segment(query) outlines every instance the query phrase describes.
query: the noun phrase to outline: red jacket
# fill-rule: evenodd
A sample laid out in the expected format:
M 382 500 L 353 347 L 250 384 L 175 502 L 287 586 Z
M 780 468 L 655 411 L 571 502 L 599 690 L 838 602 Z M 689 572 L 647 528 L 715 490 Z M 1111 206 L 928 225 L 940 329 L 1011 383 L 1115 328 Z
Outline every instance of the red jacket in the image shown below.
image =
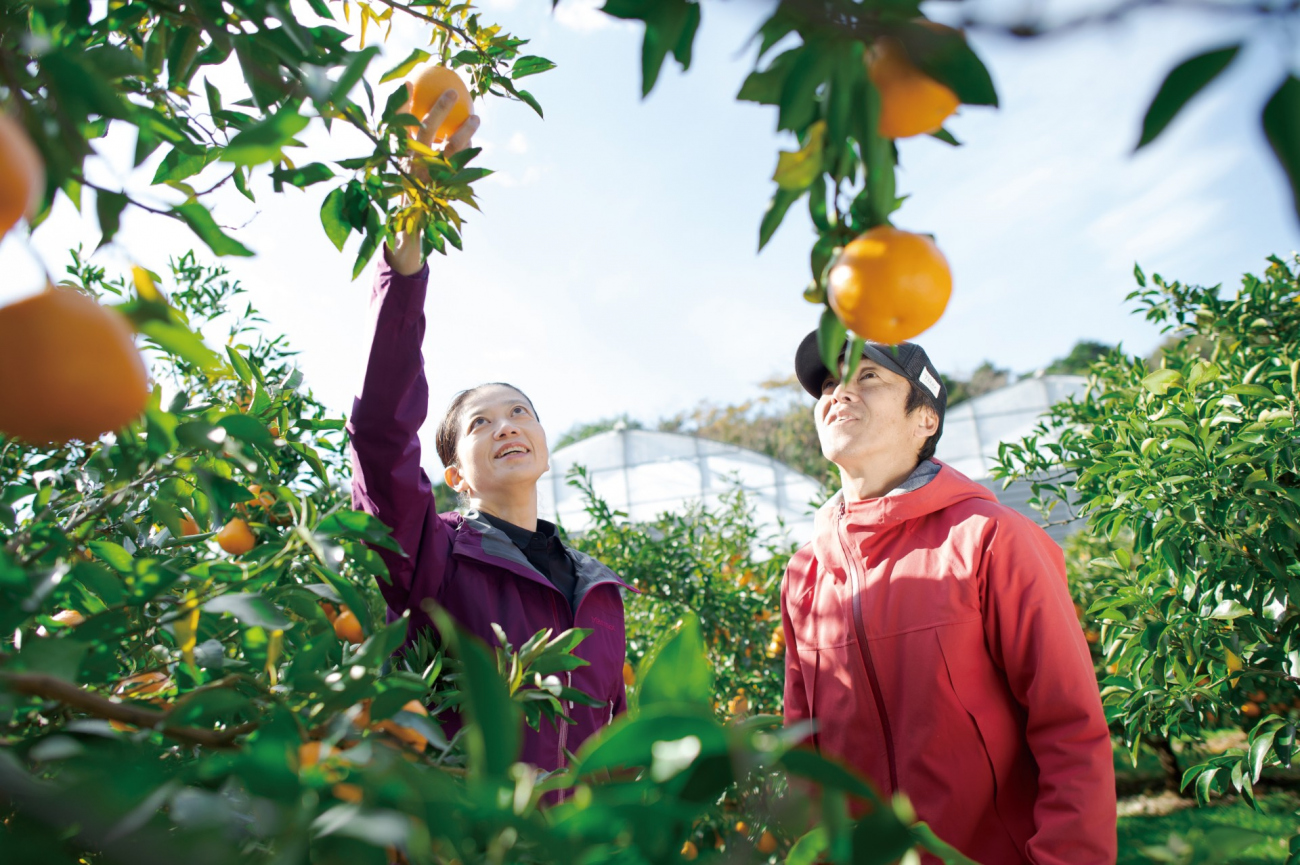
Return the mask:
M 814 540 L 792 558 L 781 590 L 786 653 L 785 716 L 788 724 L 816 718 L 815 747 L 861 772 L 885 792 L 902 789 L 938 835 L 983 865 L 1107 865 L 1117 860 L 1116 805 L 1111 744 L 1089 653 L 1068 592 L 1062 552 L 1037 525 L 998 502 L 988 490 L 945 465 L 931 481 L 915 491 L 846 504 L 838 494 L 817 514 Z

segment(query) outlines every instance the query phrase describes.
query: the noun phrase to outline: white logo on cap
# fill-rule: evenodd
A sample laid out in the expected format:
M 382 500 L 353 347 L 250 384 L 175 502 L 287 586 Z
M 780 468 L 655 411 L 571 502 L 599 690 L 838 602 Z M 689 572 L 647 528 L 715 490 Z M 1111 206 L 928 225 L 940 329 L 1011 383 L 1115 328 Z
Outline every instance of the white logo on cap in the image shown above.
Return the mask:
M 927 388 L 937 400 L 940 392 L 940 383 L 929 373 L 928 369 L 923 368 L 918 378 L 919 382 Z

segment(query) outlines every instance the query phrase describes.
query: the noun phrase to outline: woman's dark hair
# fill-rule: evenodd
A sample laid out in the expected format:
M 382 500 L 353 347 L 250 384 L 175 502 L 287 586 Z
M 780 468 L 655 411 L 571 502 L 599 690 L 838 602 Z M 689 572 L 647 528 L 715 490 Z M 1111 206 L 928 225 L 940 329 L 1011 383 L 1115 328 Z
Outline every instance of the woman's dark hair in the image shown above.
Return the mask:
M 905 413 L 909 415 L 921 407 L 926 406 L 935 409 L 934 401 L 930 396 L 917 382 L 909 380 L 910 390 L 905 407 Z M 941 429 L 934 434 L 927 438 L 918 455 L 918 463 L 931 459 L 935 454 L 937 443 L 941 434 Z
M 509 388 L 517 392 L 528 404 L 535 418 L 540 419 L 531 400 L 520 388 L 505 382 L 489 382 L 458 392 L 452 400 L 438 426 L 435 439 L 435 447 L 440 460 L 446 468 L 457 464 L 457 447 L 461 434 L 460 428 L 463 409 L 466 401 L 484 388 L 499 386 Z

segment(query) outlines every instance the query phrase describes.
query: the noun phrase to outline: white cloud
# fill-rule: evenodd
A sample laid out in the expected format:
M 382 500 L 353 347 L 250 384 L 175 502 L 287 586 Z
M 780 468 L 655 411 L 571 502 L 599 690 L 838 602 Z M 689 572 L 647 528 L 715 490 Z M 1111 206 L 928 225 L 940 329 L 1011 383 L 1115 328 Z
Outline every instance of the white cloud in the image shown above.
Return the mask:
M 523 154 L 527 152 L 528 148 L 528 142 L 526 136 L 521 132 L 516 131 L 510 138 L 505 148 L 510 152 L 517 154 Z

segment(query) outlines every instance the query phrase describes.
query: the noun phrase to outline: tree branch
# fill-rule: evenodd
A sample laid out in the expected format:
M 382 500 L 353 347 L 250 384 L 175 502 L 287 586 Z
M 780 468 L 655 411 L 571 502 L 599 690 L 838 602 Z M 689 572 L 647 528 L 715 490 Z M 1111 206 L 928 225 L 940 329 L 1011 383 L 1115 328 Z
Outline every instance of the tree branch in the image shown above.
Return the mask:
M 259 724 L 250 722 L 223 730 L 210 730 L 198 728 L 166 725 L 166 719 L 170 713 L 141 707 L 107 698 L 84 690 L 71 683 L 49 675 L 30 673 L 0 673 L 0 679 L 10 690 L 21 694 L 54 700 L 98 717 L 144 728 L 156 728 L 165 736 L 190 744 L 213 748 L 228 748 L 234 746 L 234 740 L 256 729 Z

